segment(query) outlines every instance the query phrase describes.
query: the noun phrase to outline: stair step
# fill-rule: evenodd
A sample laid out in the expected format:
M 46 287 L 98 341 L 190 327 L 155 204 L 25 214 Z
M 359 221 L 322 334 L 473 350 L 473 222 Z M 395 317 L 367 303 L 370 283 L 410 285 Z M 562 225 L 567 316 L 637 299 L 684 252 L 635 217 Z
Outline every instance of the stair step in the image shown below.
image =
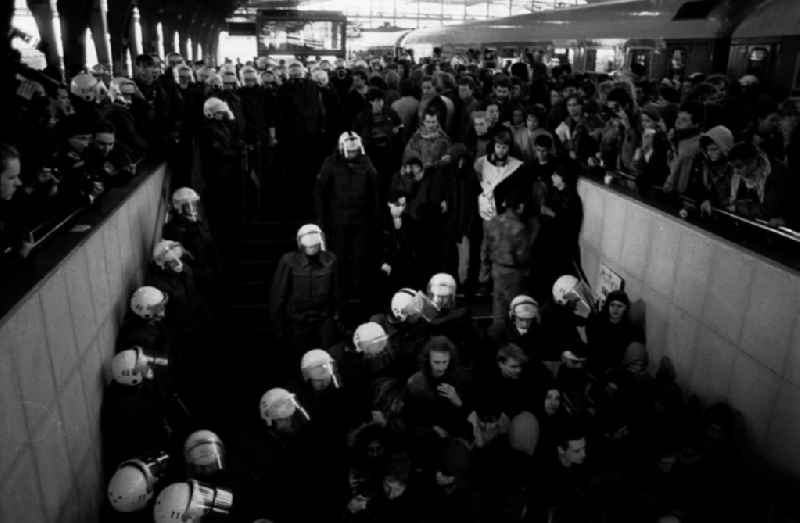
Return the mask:
M 234 322 L 246 327 L 248 331 L 254 327 L 262 326 L 266 327 L 268 318 L 268 308 L 266 304 L 237 304 L 231 305 L 231 315 Z
M 265 280 L 253 280 L 240 283 L 236 287 L 233 300 L 237 303 L 248 305 L 266 304 L 268 297 L 270 287 L 270 283 Z
M 243 260 L 239 262 L 234 274 L 231 275 L 234 280 L 240 282 L 263 281 L 271 281 L 272 277 L 277 266 L 278 258 L 272 259 Z

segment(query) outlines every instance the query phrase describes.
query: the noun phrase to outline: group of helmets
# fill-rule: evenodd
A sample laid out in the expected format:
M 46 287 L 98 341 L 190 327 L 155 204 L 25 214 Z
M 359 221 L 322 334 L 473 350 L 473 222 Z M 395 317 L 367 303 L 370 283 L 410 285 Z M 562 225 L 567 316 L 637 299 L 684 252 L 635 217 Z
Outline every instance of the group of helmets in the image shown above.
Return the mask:
M 155 358 L 145 355 L 140 348 L 126 349 L 117 354 L 112 362 L 112 370 L 116 369 L 114 373 L 114 380 L 126 385 L 133 385 L 152 377 L 152 366 L 167 366 L 165 358 Z M 154 286 L 145 285 L 136 289 L 131 296 L 129 303 L 130 310 L 138 317 L 144 320 L 157 322 L 164 318 L 169 297 L 166 293 Z M 153 248 L 153 261 L 159 268 L 178 273 L 184 271 L 184 259 L 188 254 L 179 242 L 162 239 Z M 197 222 L 199 218 L 199 197 L 193 189 L 186 187 L 174 191 L 171 201 L 173 212 L 191 222 Z
M 154 286 L 145 285 L 136 289 L 131 296 L 129 304 L 131 311 L 139 318 L 150 321 L 159 321 L 165 316 L 167 303 L 169 299 L 166 293 Z M 153 248 L 153 260 L 158 267 L 179 273 L 183 271 L 184 265 L 183 260 L 187 253 L 181 244 L 175 241 L 161 239 Z
M 295 394 L 284 388 L 279 387 L 270 389 L 261 396 L 259 404 L 259 410 L 260 416 L 268 428 L 278 433 L 292 433 L 311 419 L 308 412 L 297 399 Z M 304 380 L 308 382 L 314 390 L 321 391 L 330 387 L 337 389 L 341 387 L 341 379 L 338 373 L 334 359 L 328 352 L 322 349 L 317 348 L 308 351 L 301 357 L 300 368 Z
M 188 436 L 182 448 L 187 480 L 171 483 L 160 491 L 153 506 L 154 522 L 159 523 L 195 521 L 210 514 L 229 515 L 233 502 L 233 494 L 230 490 L 213 486 L 208 482 L 225 470 L 225 445 L 213 431 L 199 429 Z M 144 510 L 152 500 L 159 485 L 167 476 L 171 468 L 172 458 L 169 453 L 162 451 L 125 460 L 117 468 L 107 485 L 107 496 L 112 508 L 118 512 L 131 513 Z
M 102 103 L 108 100 L 119 105 L 130 106 L 135 97 L 143 97 L 136 84 L 132 79 L 125 77 L 117 77 L 111 78 L 103 66 L 98 65 L 90 72 L 79 73 L 70 80 L 70 93 L 76 98 L 88 103 Z
M 588 318 L 595 308 L 596 304 L 596 300 L 590 287 L 583 281 L 572 275 L 563 275 L 556 280 L 553 286 L 552 291 L 553 300 L 556 304 L 570 308 L 575 315 L 584 318 Z
M 427 285 L 427 292 L 416 291 L 410 288 L 402 288 L 393 295 L 390 304 L 390 308 L 393 316 L 400 321 L 415 321 L 420 318 L 430 321 L 441 311 L 446 311 L 452 308 L 455 304 L 457 285 L 454 277 L 446 273 L 437 273 L 431 277 Z

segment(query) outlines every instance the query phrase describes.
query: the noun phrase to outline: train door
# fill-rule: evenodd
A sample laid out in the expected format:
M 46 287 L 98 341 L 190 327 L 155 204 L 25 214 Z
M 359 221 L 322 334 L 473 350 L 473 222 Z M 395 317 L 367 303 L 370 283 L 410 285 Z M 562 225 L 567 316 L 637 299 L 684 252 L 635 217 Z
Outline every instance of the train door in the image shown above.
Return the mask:
M 755 45 L 748 48 L 746 69 L 745 73 L 754 75 L 759 78 L 762 82 L 768 81 L 772 76 L 773 65 L 778 52 L 779 43 L 771 45 Z
M 681 45 L 672 44 L 668 44 L 667 49 L 667 58 L 663 74 L 669 77 L 678 76 L 682 77 L 686 74 L 687 68 L 687 51 L 685 47 Z
M 780 44 L 774 43 L 750 43 L 732 45 L 729 57 L 729 73 L 735 77 L 740 77 L 748 74 L 756 76 L 764 83 L 772 79 L 775 61 L 779 51 Z
M 650 48 L 629 48 L 627 54 L 626 69 L 630 70 L 634 63 L 642 67 L 647 74 L 651 74 L 651 66 L 653 58 L 652 55 L 654 51 Z

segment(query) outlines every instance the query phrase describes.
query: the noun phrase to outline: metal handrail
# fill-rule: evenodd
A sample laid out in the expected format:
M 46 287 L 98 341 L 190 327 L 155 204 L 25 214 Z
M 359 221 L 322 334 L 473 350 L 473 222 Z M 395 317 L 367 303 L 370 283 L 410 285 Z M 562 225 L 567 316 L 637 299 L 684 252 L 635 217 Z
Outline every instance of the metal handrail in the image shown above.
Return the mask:
M 72 211 L 54 225 L 48 229 L 46 226 L 53 222 L 48 222 L 41 224 L 30 231 L 30 235 L 34 237 L 36 232 L 43 230 L 47 230 L 39 239 L 34 241 L 33 246 L 37 247 L 44 242 L 55 233 L 59 231 L 79 213 L 85 210 L 88 207 L 81 206 Z
M 800 243 L 800 231 L 796 231 L 786 226 L 772 226 L 766 220 L 748 218 L 735 213 L 723 208 L 712 206 L 711 209 L 712 213 L 767 232 L 794 242 Z M 637 176 L 618 170 L 606 172 L 617 178 L 623 178 L 627 181 L 635 182 Z M 684 195 L 680 195 L 681 201 L 690 208 L 696 209 L 700 207 L 700 203 L 695 200 Z M 663 187 L 655 185 L 651 188 L 657 191 L 663 192 Z

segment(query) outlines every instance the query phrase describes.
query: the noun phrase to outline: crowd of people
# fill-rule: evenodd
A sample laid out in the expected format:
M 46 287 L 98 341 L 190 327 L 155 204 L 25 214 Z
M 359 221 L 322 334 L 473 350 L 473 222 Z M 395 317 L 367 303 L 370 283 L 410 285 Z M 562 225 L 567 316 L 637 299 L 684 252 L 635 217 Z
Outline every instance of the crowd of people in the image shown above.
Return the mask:
M 183 517 L 228 517 L 235 521 L 462 522 L 718 521 L 741 516 L 751 484 L 743 477 L 733 439 L 737 416 L 724 403 L 703 408 L 678 387 L 669 359 L 649 364 L 643 330 L 623 289 L 596 300 L 583 275 L 578 239 L 584 217 L 576 182 L 582 172 L 627 170 L 642 191 L 692 197 L 703 215 L 718 207 L 791 228 L 796 222 L 789 171 L 797 169 L 798 112 L 791 103 L 780 103 L 750 75 L 733 82 L 720 75 L 673 76 L 655 84 L 632 71 L 615 79 L 576 74 L 529 59 L 500 72 L 488 64 L 384 59 L 367 62 L 276 63 L 265 59 L 215 68 L 171 54 L 165 64 L 148 54 L 135 58 L 134 78 L 113 78 L 100 66 L 50 93 L 24 85 L 29 117 L 16 145 L 2 145 L 2 243 L 15 257 L 26 258 L 31 248 L 23 233 L 31 215 L 74 204 L 91 205 L 109 186 L 129 180 L 145 156 L 167 160 L 175 189 L 170 215 L 143 286 L 134 293 L 119 335 L 103 412 L 104 459 L 109 479 L 107 520 L 168 521 Z M 238 398 L 253 406 L 235 430 L 197 425 L 215 418 L 206 409 L 217 377 L 214 319 L 220 316 L 220 282 L 233 263 L 231 246 L 243 222 L 266 208 L 280 219 L 309 221 L 295 234 L 297 247 L 280 258 L 268 292 L 272 341 L 267 358 L 279 369 L 254 397 Z M 491 294 L 492 321 L 486 330 L 473 319 L 471 303 Z

